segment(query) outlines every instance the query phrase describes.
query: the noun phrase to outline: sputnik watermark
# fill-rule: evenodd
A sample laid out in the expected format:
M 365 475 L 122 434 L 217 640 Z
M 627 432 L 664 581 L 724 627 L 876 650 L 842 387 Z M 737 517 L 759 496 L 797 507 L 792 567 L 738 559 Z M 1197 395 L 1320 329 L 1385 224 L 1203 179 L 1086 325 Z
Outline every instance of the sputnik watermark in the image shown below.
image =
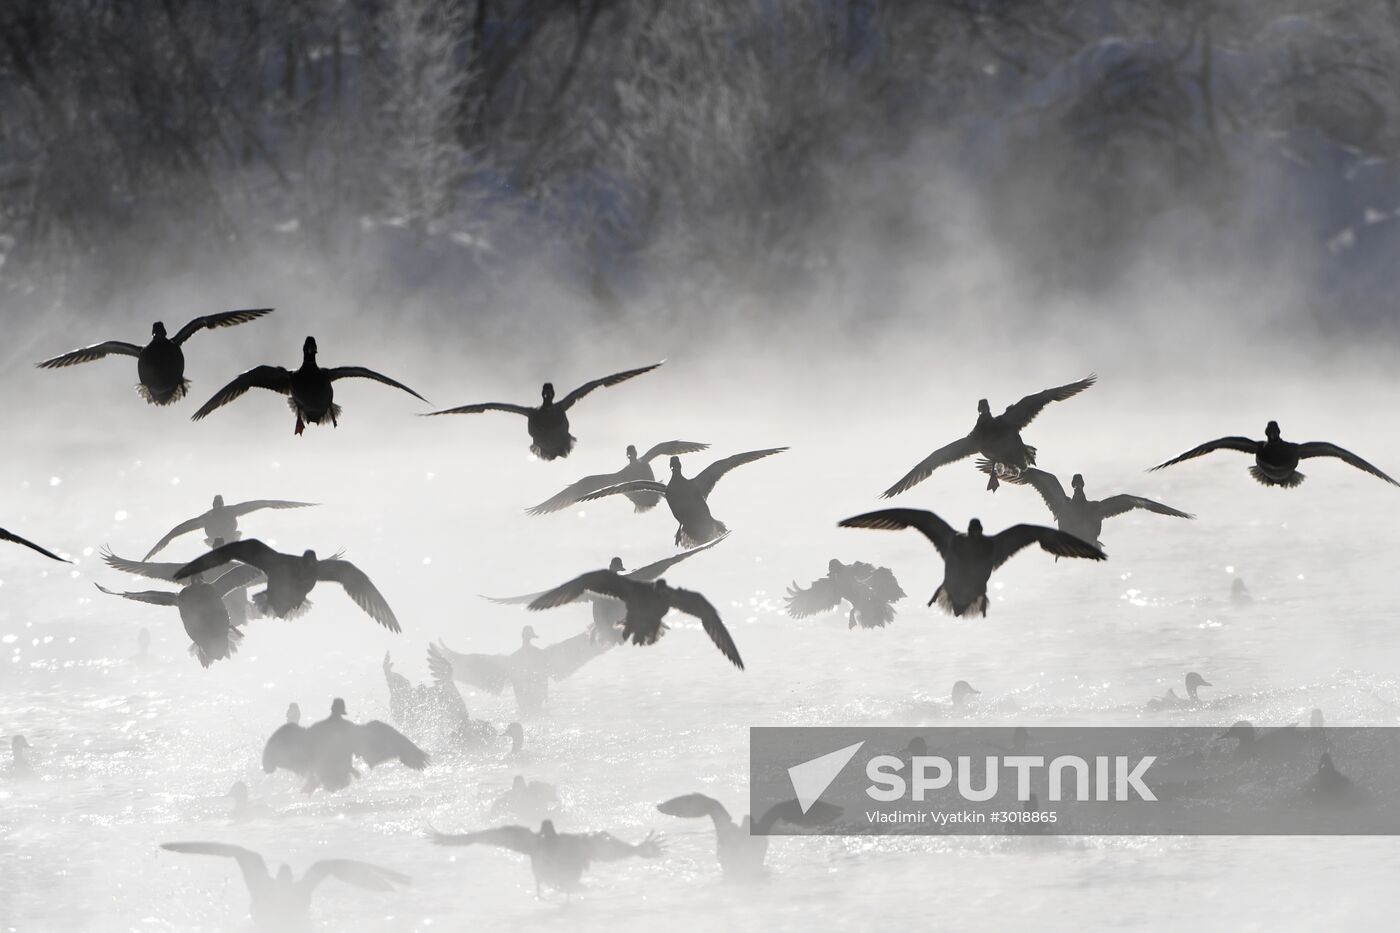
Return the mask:
M 1082 757 L 1061 754 L 1047 765 L 1044 756 L 1013 755 L 1004 757 L 988 756 L 982 760 L 982 785 L 976 788 L 971 756 L 957 757 L 955 765 L 946 758 L 935 756 L 913 756 L 909 762 L 911 778 L 907 780 L 900 774 L 907 762 L 893 755 L 880 755 L 867 761 L 866 774 L 872 783 L 865 792 L 875 801 L 892 802 L 908 797 L 917 802 L 924 802 L 926 793 L 949 788 L 956 772 L 956 790 L 965 801 L 984 802 L 996 798 L 999 791 L 999 774 L 1007 768 L 1015 772 L 1016 800 L 1025 803 L 1032 799 L 1032 776 L 1035 769 L 1046 769 L 1048 776 L 1048 800 L 1064 800 L 1066 771 L 1073 776 L 1073 800 L 1126 801 L 1134 791 L 1140 800 L 1156 802 L 1157 798 L 1143 780 L 1144 775 L 1156 760 L 1156 756 L 1142 756 L 1134 764 L 1128 756 L 1097 756 L 1092 767 L 1095 780 L 1090 780 L 1091 764 Z M 1110 780 L 1111 769 L 1117 780 Z

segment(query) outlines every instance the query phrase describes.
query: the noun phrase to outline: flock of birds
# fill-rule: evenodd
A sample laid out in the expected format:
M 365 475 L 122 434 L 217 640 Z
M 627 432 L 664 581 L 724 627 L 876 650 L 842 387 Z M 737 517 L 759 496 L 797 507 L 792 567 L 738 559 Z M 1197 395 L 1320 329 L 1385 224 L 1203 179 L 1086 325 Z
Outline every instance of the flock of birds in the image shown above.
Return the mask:
M 673 611 L 693 617 L 721 654 L 737 669 L 745 668 L 738 646 L 713 603 L 702 594 L 667 583 L 665 572 L 724 541 L 729 528 L 711 512 L 710 500 L 720 480 L 734 469 L 782 453 L 786 446 L 752 450 L 724 457 L 687 477 L 680 458 L 708 450 L 705 443 L 674 440 L 626 450 L 627 462 L 615 472 L 583 477 L 526 512 L 542 516 L 580 503 L 622 496 L 640 513 L 666 502 L 677 524 L 673 542 L 682 551 L 629 570 L 621 559 L 539 592 L 493 600 L 537 611 L 589 602 L 593 622 L 580 634 L 541 648 L 532 626 L 523 627 L 520 647 L 509 655 L 463 654 L 438 641 L 427 648 L 432 683 L 415 685 L 383 661 L 393 724 L 350 720 L 343 699 L 333 699 L 328 717 L 305 727 L 296 703 L 267 741 L 261 758 L 264 771 L 290 770 L 309 792 L 343 790 L 359 777 L 357 761 L 371 768 L 391 760 L 421 771 L 432 758 L 401 729 L 455 750 L 496 749 L 504 739 L 518 757 L 525 734 L 519 721 L 501 729 L 471 716 L 457 684 L 497 695 L 510 688 L 523 718 L 544 710 L 550 685 L 620 644 L 652 645 L 667 632 L 666 617 Z M 928 602 L 956 616 L 987 614 L 987 584 L 994 571 L 1031 544 L 1058 558 L 1107 559 L 1100 538 L 1105 520 L 1135 510 L 1190 520 L 1182 510 L 1130 493 L 1089 500 L 1083 475 L 1074 474 L 1068 494 L 1057 477 L 1036 467 L 1038 452 L 1020 435 L 1050 403 L 1068 400 L 1096 384 L 1093 377 L 1031 394 L 994 416 L 987 400 L 979 400 L 977 421 L 967 435 L 934 451 L 882 494 L 887 498 L 907 492 L 942 467 L 974 457 L 992 492 L 1003 483 L 1032 487 L 1044 501 L 1057 527 L 1020 523 L 990 535 L 975 517 L 961 533 L 931 511 L 900 507 L 876 510 L 839 521 L 840 527 L 918 531 L 930 541 L 944 563 L 944 577 Z M 391 632 L 401 631 L 399 619 L 368 574 L 339 555 L 286 554 L 241 533 L 240 521 L 263 510 L 309 509 L 314 503 L 268 499 L 229 504 L 217 495 L 208 511 L 175 525 L 138 561 L 103 550 L 103 560 L 115 570 L 176 585 L 176 589 L 101 592 L 178 611 L 194 656 L 204 667 L 235 656 L 249 620 L 263 617 L 294 618 L 310 609 L 309 594 L 320 584 L 338 585 L 368 617 Z M 559 801 L 554 787 L 519 776 L 492 806 L 492 814 L 538 821 L 538 830 L 515 824 L 460 834 L 430 833 L 441 846 L 491 845 L 527 855 L 538 886 L 573 892 L 590 863 L 661 856 L 662 842 L 652 835 L 634 846 L 606 833 L 558 833 L 551 818 Z M 305 916 L 315 888 L 327 878 L 381 892 L 409 880 L 393 871 L 353 860 L 317 861 L 297 880 L 285 865 L 274 877 L 258 853 L 210 841 L 165 844 L 169 851 L 234 858 L 251 892 L 254 921 L 273 927 Z M 259 364 L 232 379 L 193 414 L 197 422 L 257 387 L 286 396 L 300 436 L 308 424 L 337 426 L 341 413 L 333 388 L 341 378 L 367 378 L 427 401 L 409 386 L 363 366 L 320 367 L 316 339 L 307 336 L 299 369 Z M 188 394 L 183 346 L 195 333 L 253 322 L 273 311 L 262 307 L 196 317 L 171 337 L 158 321 L 146 346 L 114 340 L 77 349 L 37 364 L 45 370 L 117 355 L 137 357 L 138 393 L 152 405 L 171 405 Z M 799 619 L 848 605 L 850 628 L 879 628 L 891 623 L 904 592 L 888 567 L 831 560 L 824 578 L 788 590 L 786 611 Z M 762 871 L 768 830 L 779 821 L 808 826 L 835 818 L 821 803 L 805 812 L 793 800 L 736 822 L 717 800 L 691 793 L 659 804 L 664 815 L 712 821 L 725 876 L 750 877 Z M 1297 467 L 1303 459 L 1334 458 L 1396 486 L 1395 480 L 1362 458 L 1330 442 L 1290 443 L 1270 421 L 1263 440 L 1223 436 L 1152 468 L 1161 469 L 1223 449 L 1252 455 L 1251 476 L 1264 485 L 1292 489 L 1304 480 Z M 656 363 L 589 381 L 560 398 L 546 382 L 538 406 L 485 402 L 435 411 L 431 415 L 503 412 L 524 415 L 533 453 L 546 462 L 568 457 L 574 446 L 568 413 L 587 395 L 653 371 Z M 208 551 L 188 562 L 162 562 L 151 559 L 177 539 L 201 531 Z M 1183 699 L 1172 692 L 1149 706 L 1155 710 L 1194 704 L 1205 679 L 1192 672 Z M 231 791 L 236 819 L 258 814 L 241 781 Z M 13 738 L 14 775 L 31 772 L 23 735 Z M 54 561 L 62 556 L 1 528 L 0 539 L 25 546 Z M 956 708 L 978 692 L 959 680 L 951 700 Z M 669 479 L 658 481 L 651 463 L 669 457 Z M 1329 755 L 1318 772 L 1337 773 Z

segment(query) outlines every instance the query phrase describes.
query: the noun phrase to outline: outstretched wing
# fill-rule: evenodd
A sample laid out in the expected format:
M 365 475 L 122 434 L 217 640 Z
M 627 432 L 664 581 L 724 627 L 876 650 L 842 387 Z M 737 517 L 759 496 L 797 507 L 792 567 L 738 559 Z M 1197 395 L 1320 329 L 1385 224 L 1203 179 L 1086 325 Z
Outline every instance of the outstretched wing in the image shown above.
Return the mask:
M 364 378 L 373 380 L 385 385 L 399 389 L 426 403 L 426 399 L 411 388 L 387 376 L 362 366 L 343 366 L 324 370 L 331 381 L 346 378 Z
M 842 808 L 819 800 L 815 801 L 805 813 L 797 800 L 793 799 L 774 804 L 754 823 L 753 832 L 766 835 L 779 821 L 797 826 L 812 827 L 831 823 L 841 814 Z
M 100 553 L 104 562 L 109 566 L 124 572 L 149 578 L 174 582 L 176 572 L 185 565 L 178 563 L 136 561 L 118 557 L 108 548 L 104 547 Z
M 599 474 L 586 476 L 568 486 L 548 499 L 526 510 L 529 515 L 541 515 L 561 510 L 579 501 L 588 494 L 608 487 L 618 482 L 618 472 L 606 474 Z
M 92 361 L 114 354 L 139 357 L 142 347 L 124 341 L 109 341 L 73 350 L 61 355 L 36 364 L 38 368 L 50 369 L 61 368 Z
M 666 485 L 655 481 L 635 480 L 611 486 L 589 493 L 578 498 L 578 502 L 591 501 L 615 495 L 642 492 L 656 493 L 664 496 L 667 491 Z
M 786 609 L 789 616 L 795 619 L 800 619 L 832 610 L 841 602 L 841 595 L 835 583 L 827 576 L 814 582 L 805 589 L 794 582 L 787 590 Z
M 337 559 L 317 561 L 317 577 L 319 581 L 339 583 L 356 605 L 377 622 L 392 632 L 400 632 L 401 628 L 390 606 L 366 574 L 348 561 Z
M 655 369 L 664 363 L 663 361 L 643 367 L 617 373 L 588 382 L 577 388 L 564 397 L 557 405 L 567 411 L 572 405 L 596 389 L 606 387 L 610 387 Z
M 1329 442 L 1307 442 L 1299 445 L 1299 457 L 1303 459 L 1319 457 L 1334 457 L 1356 468 L 1379 478 L 1393 485 L 1400 485 L 1391 477 L 1372 464 L 1347 450 Z
M 460 721 L 467 721 L 470 717 L 469 711 L 454 681 L 453 674 L 453 666 L 434 644 L 430 643 L 428 649 L 429 670 L 442 705 Z
M 117 596 L 154 605 L 169 606 L 176 606 L 178 602 L 178 592 L 156 591 L 120 592 L 106 589 L 99 584 L 93 584 L 98 589 L 105 594 Z
M 993 536 L 993 569 L 999 567 L 1020 550 L 1033 543 L 1038 543 L 1042 549 L 1058 557 L 1067 557 L 1103 560 L 1107 558 L 1103 551 L 1073 535 L 1049 527 L 1026 524 L 1016 524 Z
M 551 678 L 557 680 L 569 677 L 589 661 L 601 655 L 613 646 L 609 643 L 597 643 L 589 630 L 576 635 L 542 649 L 543 655 L 543 666 Z
M 1143 497 L 1127 494 L 1119 494 L 1100 501 L 1098 507 L 1102 517 L 1107 518 L 1123 514 L 1134 509 L 1141 509 L 1158 514 L 1189 519 L 1193 519 L 1193 515 Z
M 1041 497 L 1054 517 L 1060 519 L 1070 499 L 1065 493 L 1061 482 L 1053 475 L 1037 468 L 1026 468 L 1014 476 L 1003 477 L 1005 481 L 1017 485 L 1031 485 Z
M 261 855 L 249 849 L 233 845 L 210 842 L 174 842 L 161 844 L 161 849 L 184 854 L 200 854 L 232 858 L 236 860 L 243 875 L 246 884 L 251 888 L 257 883 L 270 881 L 265 862 Z
M 707 467 L 693 478 L 692 482 L 703 497 L 708 497 L 719 480 L 726 474 L 739 466 L 788 450 L 788 446 L 750 451 L 738 454 L 719 460 Z
M 235 561 L 255 567 L 265 573 L 270 572 L 275 565 L 280 554 L 257 539 L 244 539 L 226 544 L 212 550 L 176 570 L 174 576 L 177 581 L 219 567 L 228 562 Z
M 1257 452 L 1260 446 L 1260 442 L 1244 437 L 1233 436 L 1216 439 L 1200 445 L 1176 457 L 1151 468 L 1148 472 L 1158 470 L 1218 450 L 1233 450 L 1253 455 Z
M 396 758 L 403 764 L 413 770 L 422 770 L 430 762 L 430 756 L 391 725 L 377 720 L 371 720 L 355 727 L 353 734 L 354 753 L 372 767 Z
M 291 373 L 283 367 L 264 365 L 248 370 L 236 377 L 211 397 L 192 417 L 193 422 L 201 420 L 217 409 L 233 401 L 253 388 L 261 388 L 287 395 L 291 390 Z
M 284 768 L 299 774 L 307 774 L 312 768 L 312 751 L 307 729 L 296 723 L 287 722 L 278 727 L 270 737 L 265 746 L 262 759 L 263 770 L 269 774 L 280 768 Z
M 659 560 L 624 574 L 629 579 L 648 582 L 653 581 L 658 578 L 670 567 L 696 554 L 714 546 L 727 538 L 729 531 L 713 540 L 670 557 Z
M 1007 408 L 1001 417 L 1019 431 L 1027 427 L 1044 408 L 1051 402 L 1067 400 L 1095 384 L 1097 380 L 1096 374 L 1091 374 L 1082 380 L 1029 395 Z
M 732 822 L 732 817 L 720 801 L 697 792 L 672 798 L 657 805 L 657 810 L 663 814 L 683 818 L 711 818 L 717 826 Z
M 175 538 L 202 528 L 205 516 L 200 515 L 183 522 L 176 526 L 164 535 L 148 552 L 144 559 L 148 560 L 165 547 Z M 127 572 L 139 573 L 132 570 Z
M 469 686 L 495 694 L 500 694 L 510 682 L 509 658 L 503 655 L 467 654 L 455 652 L 441 642 L 429 647 L 429 663 L 435 679 L 439 676 L 439 666 L 446 664 L 448 676 Z
M 528 417 L 534 412 L 535 408 L 507 403 L 498 403 L 492 402 L 461 406 L 449 409 L 430 412 L 424 416 L 432 416 L 454 414 L 480 413 L 490 411 L 499 411 L 518 414 Z
M 253 585 L 265 576 L 263 571 L 252 565 L 243 565 L 232 568 L 213 581 L 211 585 L 221 599 L 239 589 Z
M 941 447 L 912 468 L 905 476 L 881 494 L 881 498 L 890 498 L 906 491 L 926 479 L 938 468 L 966 458 L 977 452 L 977 444 L 968 436 Z
M 607 832 L 597 832 L 575 837 L 581 841 L 585 857 L 591 861 L 614 861 L 632 857 L 654 858 L 659 856 L 662 851 L 661 842 L 655 833 L 650 833 L 642 843 L 635 845 L 626 843 Z
M 251 321 L 271 313 L 273 308 L 262 308 L 260 309 L 247 309 L 224 312 L 198 317 L 185 324 L 173 339 L 174 344 L 181 345 L 198 331 L 202 329 L 210 329 L 233 326 Z
M 538 835 L 524 826 L 512 825 L 485 830 L 454 835 L 432 832 L 432 838 L 435 844 L 449 846 L 464 846 L 477 844 L 488 845 L 509 849 L 519 853 L 529 855 L 534 853 L 538 843 Z
M 575 601 L 586 592 L 593 592 L 625 601 L 634 587 L 641 585 L 625 579 L 617 574 L 606 570 L 599 570 L 583 574 L 564 584 L 546 592 L 530 602 L 527 607 L 532 610 L 540 610 L 554 608 Z
M 659 456 L 678 456 L 701 451 L 709 448 L 709 444 L 703 443 L 674 440 L 658 443 L 648 450 L 638 459 L 644 462 L 649 462 Z
M 915 528 L 931 541 L 940 554 L 946 556 L 946 550 L 955 536 L 954 529 L 933 513 L 925 510 L 899 508 L 880 510 L 862 514 L 839 522 L 839 527 L 866 528 L 885 530 L 901 530 L 907 528 Z
M 412 880 L 406 875 L 368 863 L 353 860 L 336 859 L 317 861 L 308 868 L 300 883 L 309 892 L 328 876 L 349 884 L 374 891 L 391 891 L 395 883 L 407 885 Z
M 668 590 L 671 607 L 699 619 L 705 632 L 720 651 L 741 671 L 745 668 L 736 645 L 713 605 L 702 595 L 693 591 L 677 588 L 672 588 Z
M 37 552 L 54 560 L 62 562 L 71 562 L 64 559 L 44 548 L 24 538 L 14 534 L 0 527 L 0 540 L 7 541 L 21 545 Z
M 317 506 L 317 503 L 283 500 L 251 500 L 227 507 L 235 516 L 240 517 L 256 511 L 265 509 L 276 510 L 282 510 Z

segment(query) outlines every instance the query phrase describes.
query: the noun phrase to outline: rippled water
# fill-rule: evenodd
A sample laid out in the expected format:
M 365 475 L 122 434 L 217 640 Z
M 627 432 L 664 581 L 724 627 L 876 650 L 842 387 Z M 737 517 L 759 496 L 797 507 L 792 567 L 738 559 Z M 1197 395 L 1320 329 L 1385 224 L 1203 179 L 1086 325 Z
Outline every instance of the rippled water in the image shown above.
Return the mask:
M 408 404 L 361 387 L 345 393 L 346 421 L 296 441 L 281 402 L 264 397 L 201 425 L 200 448 L 190 449 L 184 420 L 121 397 L 123 441 L 98 424 L 60 444 L 37 427 L 0 471 L 4 526 L 74 554 L 71 570 L 10 546 L 0 549 L 0 734 L 29 736 L 37 780 L 0 780 L 0 930 L 246 930 L 248 898 L 232 862 L 159 852 L 159 842 L 200 838 L 244 844 L 299 870 L 319 857 L 362 857 L 412 875 L 412 888 L 382 895 L 325 882 L 312 914 L 325 930 L 532 929 L 1079 929 L 1085 924 L 1270 930 L 1390 924 L 1400 841 L 1350 838 L 774 839 L 768 884 L 740 889 L 720 882 L 709 825 L 657 814 L 657 801 L 698 789 L 745 813 L 748 726 L 780 724 L 937 724 L 952 681 L 965 677 L 983 692 L 965 719 L 985 724 L 1296 722 L 1319 706 L 1332 724 L 1395 724 L 1399 700 L 1394 521 L 1400 493 L 1337 463 L 1317 464 L 1299 491 L 1258 488 L 1239 457 L 1223 455 L 1148 476 L 1141 468 L 1213 436 L 1261 429 L 1274 401 L 1251 393 L 1237 411 L 1204 396 L 1129 395 L 1123 374 L 1045 416 L 1026 434 L 1049 470 L 1086 473 L 1092 495 L 1134 490 L 1198 513 L 1196 523 L 1134 513 L 1107 525 L 1108 564 L 1061 562 L 1026 552 L 997 575 L 988 619 L 957 621 L 922 606 L 940 579 L 935 553 L 915 534 L 838 530 L 835 520 L 876 505 L 875 494 L 969 417 L 970 398 L 923 412 L 829 413 L 821 387 L 799 400 L 775 391 L 767 414 L 714 403 L 680 410 L 620 389 L 575 421 L 583 444 L 564 464 L 528 461 L 522 424 L 492 419 L 407 419 Z M 391 650 L 401 673 L 426 680 L 425 643 L 440 637 L 457 650 L 512 651 L 527 620 L 548 643 L 581 630 L 586 608 L 531 614 L 476 598 L 537 590 L 620 554 L 632 566 L 672 552 L 666 510 L 635 518 L 620 501 L 535 519 L 518 513 L 580 475 L 618 466 L 622 445 L 677 437 L 715 442 L 714 454 L 789 442 L 793 451 L 727 476 L 712 501 L 735 535 L 669 576 L 712 597 L 732 629 L 749 669 L 733 671 L 694 626 L 682 621 L 656 648 L 617 648 L 553 689 L 548 717 L 527 722 L 525 759 L 439 757 L 423 775 L 387 764 L 339 795 L 302 796 L 294 777 L 259 770 L 261 746 L 293 699 L 315 720 L 341 695 L 355 718 L 389 718 L 380 660 Z M 95 551 L 103 542 L 134 558 L 175 522 L 201 511 L 211 495 L 319 500 L 320 509 L 255 515 L 244 527 L 287 550 L 343 547 L 380 585 L 405 626 L 399 637 L 381 631 L 337 591 L 317 590 L 313 612 L 296 621 L 254 620 L 238 657 L 203 671 L 191 657 L 175 611 L 105 597 L 92 587 L 161 588 L 105 569 Z M 437 849 L 422 833 L 488 826 L 487 805 L 516 773 L 558 784 L 565 802 L 561 830 L 605 829 L 634 842 L 655 828 L 668 839 L 665 859 L 600 865 L 571 905 L 537 901 L 525 858 L 498 849 Z M 847 631 L 843 613 L 797 622 L 780 612 L 785 584 L 818 576 L 831 556 L 890 565 L 910 595 L 887 631 Z M 967 464 L 946 469 L 903 498 L 960 524 L 976 513 L 991 527 L 1046 517 L 1032 491 L 1007 487 L 990 497 Z M 1288 400 L 1296 439 L 1325 433 L 1387 467 L 1400 470 L 1400 443 L 1380 416 L 1328 414 L 1335 384 Z M 1213 682 L 1205 708 L 1171 715 L 1140 711 L 1192 669 Z M 221 795 L 239 778 L 278 816 L 235 824 Z M 502 723 L 516 717 L 511 700 L 466 692 L 474 714 Z M 1227 598 L 1233 575 L 1246 579 L 1256 603 L 1239 610 Z M 612 424 L 622 413 L 664 428 L 626 437 Z M 140 627 L 152 631 L 154 663 L 133 662 Z M 161 555 L 173 561 L 200 552 L 192 535 Z M 1003 394 L 1036 387 L 1013 373 L 997 380 Z M 872 376 L 871 394 L 883 393 L 893 378 Z

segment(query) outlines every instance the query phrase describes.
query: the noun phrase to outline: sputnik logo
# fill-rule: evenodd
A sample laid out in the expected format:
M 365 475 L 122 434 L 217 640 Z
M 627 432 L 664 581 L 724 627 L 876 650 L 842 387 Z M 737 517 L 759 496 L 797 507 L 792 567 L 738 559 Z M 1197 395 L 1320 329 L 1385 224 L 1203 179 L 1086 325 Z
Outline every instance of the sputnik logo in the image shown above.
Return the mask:
M 787 770 L 797 799 L 803 815 L 807 813 L 865 743 L 861 741 L 791 767 Z

